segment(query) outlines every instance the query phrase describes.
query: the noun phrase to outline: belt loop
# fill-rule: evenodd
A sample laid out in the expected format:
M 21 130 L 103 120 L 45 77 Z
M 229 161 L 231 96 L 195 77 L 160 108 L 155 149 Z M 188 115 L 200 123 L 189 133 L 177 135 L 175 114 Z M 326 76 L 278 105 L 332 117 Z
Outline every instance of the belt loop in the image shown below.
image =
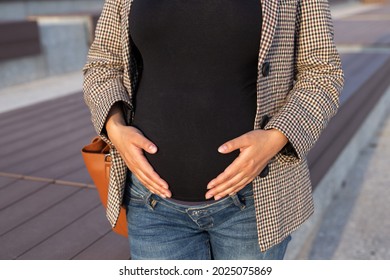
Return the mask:
M 156 200 L 152 197 L 153 193 L 149 192 L 148 192 L 144 199 L 145 204 L 150 210 L 154 210 L 155 207 L 158 201 Z
M 230 196 L 232 199 L 234 204 L 242 210 L 244 210 L 246 206 L 239 198 L 237 194 L 237 193 L 233 195 L 230 195 Z

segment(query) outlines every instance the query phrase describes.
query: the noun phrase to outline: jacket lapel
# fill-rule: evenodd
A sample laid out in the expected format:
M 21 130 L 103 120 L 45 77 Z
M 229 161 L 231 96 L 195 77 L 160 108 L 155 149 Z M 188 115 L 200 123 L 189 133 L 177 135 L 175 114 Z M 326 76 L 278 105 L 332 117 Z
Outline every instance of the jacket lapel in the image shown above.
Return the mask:
M 132 0 L 119 0 L 123 2 L 122 3 L 121 15 L 122 21 L 121 19 L 122 25 L 122 36 L 121 34 L 122 40 L 122 47 L 124 62 L 125 60 L 124 66 L 124 70 L 123 83 L 128 92 L 130 96 L 130 98 L 132 98 L 132 94 L 131 85 L 129 74 L 130 60 L 130 44 L 129 31 L 128 33 L 129 27 L 129 16 Z
M 266 83 L 267 79 L 263 79 L 262 67 L 268 53 L 271 47 L 275 32 L 277 23 L 278 9 L 279 0 L 261 0 L 262 14 L 262 27 L 258 59 L 257 91 L 257 105 L 256 114 L 254 122 L 254 129 L 259 129 L 261 120 L 265 114 L 268 114 L 271 108 L 269 106 L 273 103 L 267 102 L 268 106 L 265 106 L 266 102 L 264 101 L 270 93 L 269 90 L 265 90 L 266 88 Z
M 277 23 L 277 12 L 278 8 L 279 0 L 261 0 L 262 12 L 262 32 L 260 44 L 258 66 L 260 70 L 264 61 L 269 50 L 274 36 L 275 30 Z

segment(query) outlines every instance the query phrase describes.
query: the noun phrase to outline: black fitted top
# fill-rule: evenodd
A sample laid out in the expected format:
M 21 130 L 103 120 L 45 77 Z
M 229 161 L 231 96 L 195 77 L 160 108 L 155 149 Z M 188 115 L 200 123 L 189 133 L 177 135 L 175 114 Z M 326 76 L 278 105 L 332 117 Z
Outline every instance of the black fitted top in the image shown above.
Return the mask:
M 159 151 L 155 155 L 144 154 L 157 173 L 168 183 L 174 199 L 189 201 L 204 201 L 207 183 L 222 172 L 238 155 L 239 151 L 221 155 L 217 150 L 220 145 L 253 129 L 256 110 L 256 89 L 257 67 L 262 18 L 260 0 L 135 0 L 132 4 L 129 25 L 130 35 L 142 58 L 143 69 L 141 79 L 134 99 L 135 111 L 133 125 L 142 131 L 144 135 L 158 146 Z

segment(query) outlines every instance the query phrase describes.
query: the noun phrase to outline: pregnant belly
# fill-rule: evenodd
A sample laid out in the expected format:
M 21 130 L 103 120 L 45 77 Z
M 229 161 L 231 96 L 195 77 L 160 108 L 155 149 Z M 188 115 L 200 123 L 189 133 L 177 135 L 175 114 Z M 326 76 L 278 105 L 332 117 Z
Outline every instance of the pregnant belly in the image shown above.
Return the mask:
M 207 184 L 214 178 L 220 174 L 238 155 L 237 151 L 227 155 L 218 154 L 217 147 L 200 148 L 188 144 L 176 148 L 166 147 L 159 145 L 159 152 L 153 155 L 147 154 L 146 157 L 155 170 L 162 178 L 168 182 L 172 194 L 172 198 L 188 201 L 201 201 L 205 200 L 205 196 Z
M 204 201 L 207 184 L 229 166 L 239 154 L 238 150 L 228 154 L 220 154 L 217 149 L 222 144 L 243 134 L 253 129 L 253 121 L 255 117 L 256 101 L 256 95 L 252 91 L 247 94 L 231 87 L 219 90 L 203 90 L 195 89 L 184 92 L 171 90 L 155 91 L 151 88 L 141 87 L 137 95 L 133 125 L 141 130 L 145 136 L 158 146 L 157 154 L 145 154 L 147 159 L 155 170 L 169 185 L 174 199 L 189 201 Z
M 218 147 L 225 142 L 235 137 L 228 135 L 232 133 L 216 133 L 212 130 L 202 128 L 203 132 L 198 132 L 194 129 L 189 131 L 177 126 L 171 125 L 170 128 L 153 130 L 153 126 L 135 121 L 133 125 L 140 129 L 145 135 L 149 139 L 156 144 L 158 148 L 158 152 L 154 154 L 145 153 L 145 156 L 156 172 L 167 182 L 172 193 L 172 198 L 187 201 L 204 201 L 207 184 L 214 178 L 224 171 L 225 168 L 230 165 L 239 154 L 238 150 L 228 154 L 222 154 L 217 151 Z

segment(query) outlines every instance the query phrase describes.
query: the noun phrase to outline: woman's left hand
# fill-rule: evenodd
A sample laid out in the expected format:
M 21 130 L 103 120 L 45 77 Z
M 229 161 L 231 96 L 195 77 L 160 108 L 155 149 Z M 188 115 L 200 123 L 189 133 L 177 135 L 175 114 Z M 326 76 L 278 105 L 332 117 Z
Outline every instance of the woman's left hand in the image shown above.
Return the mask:
M 236 193 L 243 188 L 255 178 L 264 169 L 267 164 L 285 145 L 288 141 L 284 134 L 275 129 L 266 130 L 262 130 L 254 130 L 244 134 L 225 143 L 218 148 L 219 152 L 224 154 L 239 149 L 241 154 L 220 174 L 217 177 L 210 181 L 207 187 L 206 199 L 213 197 L 217 200 L 227 195 Z

